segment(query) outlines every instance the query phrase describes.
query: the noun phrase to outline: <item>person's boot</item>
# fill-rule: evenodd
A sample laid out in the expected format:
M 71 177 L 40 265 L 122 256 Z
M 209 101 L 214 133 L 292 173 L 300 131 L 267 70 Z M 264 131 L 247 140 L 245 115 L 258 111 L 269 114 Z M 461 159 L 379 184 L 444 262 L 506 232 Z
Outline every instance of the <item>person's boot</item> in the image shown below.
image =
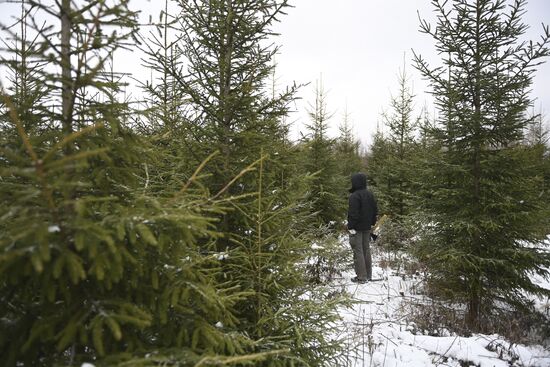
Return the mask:
M 367 283 L 367 280 L 365 279 L 360 279 L 356 277 L 354 277 L 350 280 L 355 283 L 363 284 Z

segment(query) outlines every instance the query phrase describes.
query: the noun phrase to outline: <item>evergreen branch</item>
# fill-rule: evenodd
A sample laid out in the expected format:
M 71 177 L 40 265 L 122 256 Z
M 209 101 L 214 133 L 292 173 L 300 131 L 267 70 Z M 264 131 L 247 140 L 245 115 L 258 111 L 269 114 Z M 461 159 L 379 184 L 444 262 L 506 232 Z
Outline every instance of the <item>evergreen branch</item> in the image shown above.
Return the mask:
M 9 114 L 13 124 L 15 124 L 19 135 L 22 140 L 27 152 L 31 158 L 35 163 L 38 162 L 38 157 L 33 147 L 17 113 L 17 110 L 11 99 L 5 91 L 0 80 L 0 94 L 5 105 L 7 106 Z
M 43 161 L 46 162 L 55 154 L 55 152 L 63 147 L 67 144 L 79 138 L 88 133 L 104 127 L 103 123 L 97 123 L 97 124 L 84 128 L 65 137 L 60 141 L 53 146 L 46 154 L 43 158 Z
M 228 183 L 215 195 L 210 200 L 214 200 L 224 193 L 231 185 L 248 172 L 256 170 L 254 166 L 263 161 L 266 157 L 264 156 L 252 163 L 244 169 Z
M 233 357 L 205 357 L 193 366 L 197 367 L 214 364 L 217 365 L 223 365 L 243 363 L 257 362 L 263 360 L 271 356 L 277 356 L 286 354 L 290 353 L 290 349 L 283 349 L 279 350 L 265 352 Z
M 101 154 L 109 150 L 109 148 L 99 148 L 97 149 L 81 152 L 64 157 L 49 164 L 44 165 L 44 168 L 51 170 L 65 165 L 70 162 L 88 158 L 89 157 Z
M 192 183 L 194 182 L 198 175 L 210 160 L 220 153 L 218 152 L 220 151 L 215 151 L 206 158 L 198 167 L 186 183 L 179 191 L 174 197 L 172 200 L 174 200 L 185 192 Z

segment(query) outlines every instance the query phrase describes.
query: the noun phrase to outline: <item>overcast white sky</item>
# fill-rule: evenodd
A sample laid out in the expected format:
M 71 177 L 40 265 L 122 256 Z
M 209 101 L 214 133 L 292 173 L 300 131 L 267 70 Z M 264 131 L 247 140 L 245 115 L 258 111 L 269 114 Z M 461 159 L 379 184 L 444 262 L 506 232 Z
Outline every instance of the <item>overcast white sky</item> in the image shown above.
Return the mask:
M 411 77 L 418 109 L 431 100 L 425 96 L 426 85 L 412 65 L 412 49 L 437 63 L 433 40 L 419 32 L 418 12 L 422 18 L 434 19 L 434 12 L 429 0 L 386 0 L 382 1 L 362 0 L 294 0 L 295 8 L 290 10 L 277 29 L 280 33 L 281 54 L 278 58 L 281 81 L 296 80 L 300 82 L 315 81 L 321 73 L 325 87 L 329 90 L 328 100 L 329 108 L 337 113 L 332 122 L 334 126 L 339 125 L 346 104 L 359 137 L 364 142 L 370 142 L 382 112 L 389 104 L 391 93 L 395 93 L 397 88 L 397 74 L 402 67 L 404 53 L 407 72 Z M 541 22 L 550 24 L 550 0 L 529 0 L 524 22 L 531 26 L 527 38 L 536 40 L 542 32 Z M 537 107 L 541 104 L 546 111 L 550 111 L 550 62 L 539 67 L 533 86 L 533 96 L 538 98 Z M 308 101 L 312 101 L 312 86 L 300 94 Z M 303 103 L 298 107 L 303 110 Z
M 419 109 L 431 99 L 425 95 L 427 87 L 411 64 L 412 49 L 437 63 L 433 40 L 418 31 L 418 15 L 433 22 L 433 10 L 429 0 L 290 0 L 294 6 L 275 28 L 281 35 L 274 41 L 282 46 L 277 59 L 278 86 L 282 88 L 293 83 L 312 83 L 300 91 L 299 96 L 303 98 L 296 103 L 297 112 L 291 116 L 291 121 L 296 121 L 293 130 L 295 136 L 303 127 L 308 103 L 313 101 L 314 82 L 322 75 L 323 83 L 328 93 L 328 108 L 335 114 L 331 121 L 333 135 L 337 132 L 346 105 L 357 134 L 363 143 L 369 143 L 377 125 L 381 121 L 380 114 L 388 106 L 391 95 L 397 88 L 397 74 L 404 62 L 416 95 L 416 105 Z M 550 0 L 529 0 L 524 22 L 531 26 L 525 38 L 537 40 L 542 32 L 541 23 L 550 24 Z M 550 62 L 539 67 L 534 80 L 532 97 L 537 98 L 536 107 L 550 112 Z M 160 11 L 164 6 L 163 0 L 131 0 L 130 5 L 133 9 L 142 11 L 142 19 L 146 22 L 151 14 L 156 21 Z M 132 71 L 137 75 L 145 75 L 140 69 L 139 55 L 134 54 L 127 58 L 117 58 L 115 68 Z M 0 21 L 6 23 L 16 6 L 0 1 Z

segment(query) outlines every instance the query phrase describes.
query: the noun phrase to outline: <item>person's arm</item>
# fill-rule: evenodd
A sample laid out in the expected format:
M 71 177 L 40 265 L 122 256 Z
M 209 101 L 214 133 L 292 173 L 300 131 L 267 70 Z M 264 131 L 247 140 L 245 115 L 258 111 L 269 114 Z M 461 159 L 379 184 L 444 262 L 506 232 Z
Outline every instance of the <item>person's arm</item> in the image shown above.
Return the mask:
M 373 194 L 372 198 L 373 204 L 373 216 L 371 226 L 373 226 L 376 224 L 378 217 L 378 209 L 376 200 Z
M 348 218 L 348 222 L 347 226 L 348 230 L 355 230 L 360 216 L 360 203 L 359 198 L 355 195 L 351 194 L 349 198 Z

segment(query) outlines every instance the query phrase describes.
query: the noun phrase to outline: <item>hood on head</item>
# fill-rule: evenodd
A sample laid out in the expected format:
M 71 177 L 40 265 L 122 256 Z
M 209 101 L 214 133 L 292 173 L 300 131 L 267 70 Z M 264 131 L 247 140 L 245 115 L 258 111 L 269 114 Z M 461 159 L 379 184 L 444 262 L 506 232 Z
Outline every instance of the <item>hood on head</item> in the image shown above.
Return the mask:
M 349 190 L 350 193 L 360 189 L 366 189 L 367 185 L 367 178 L 365 174 L 361 173 L 356 173 L 352 175 L 351 180 L 352 186 Z

